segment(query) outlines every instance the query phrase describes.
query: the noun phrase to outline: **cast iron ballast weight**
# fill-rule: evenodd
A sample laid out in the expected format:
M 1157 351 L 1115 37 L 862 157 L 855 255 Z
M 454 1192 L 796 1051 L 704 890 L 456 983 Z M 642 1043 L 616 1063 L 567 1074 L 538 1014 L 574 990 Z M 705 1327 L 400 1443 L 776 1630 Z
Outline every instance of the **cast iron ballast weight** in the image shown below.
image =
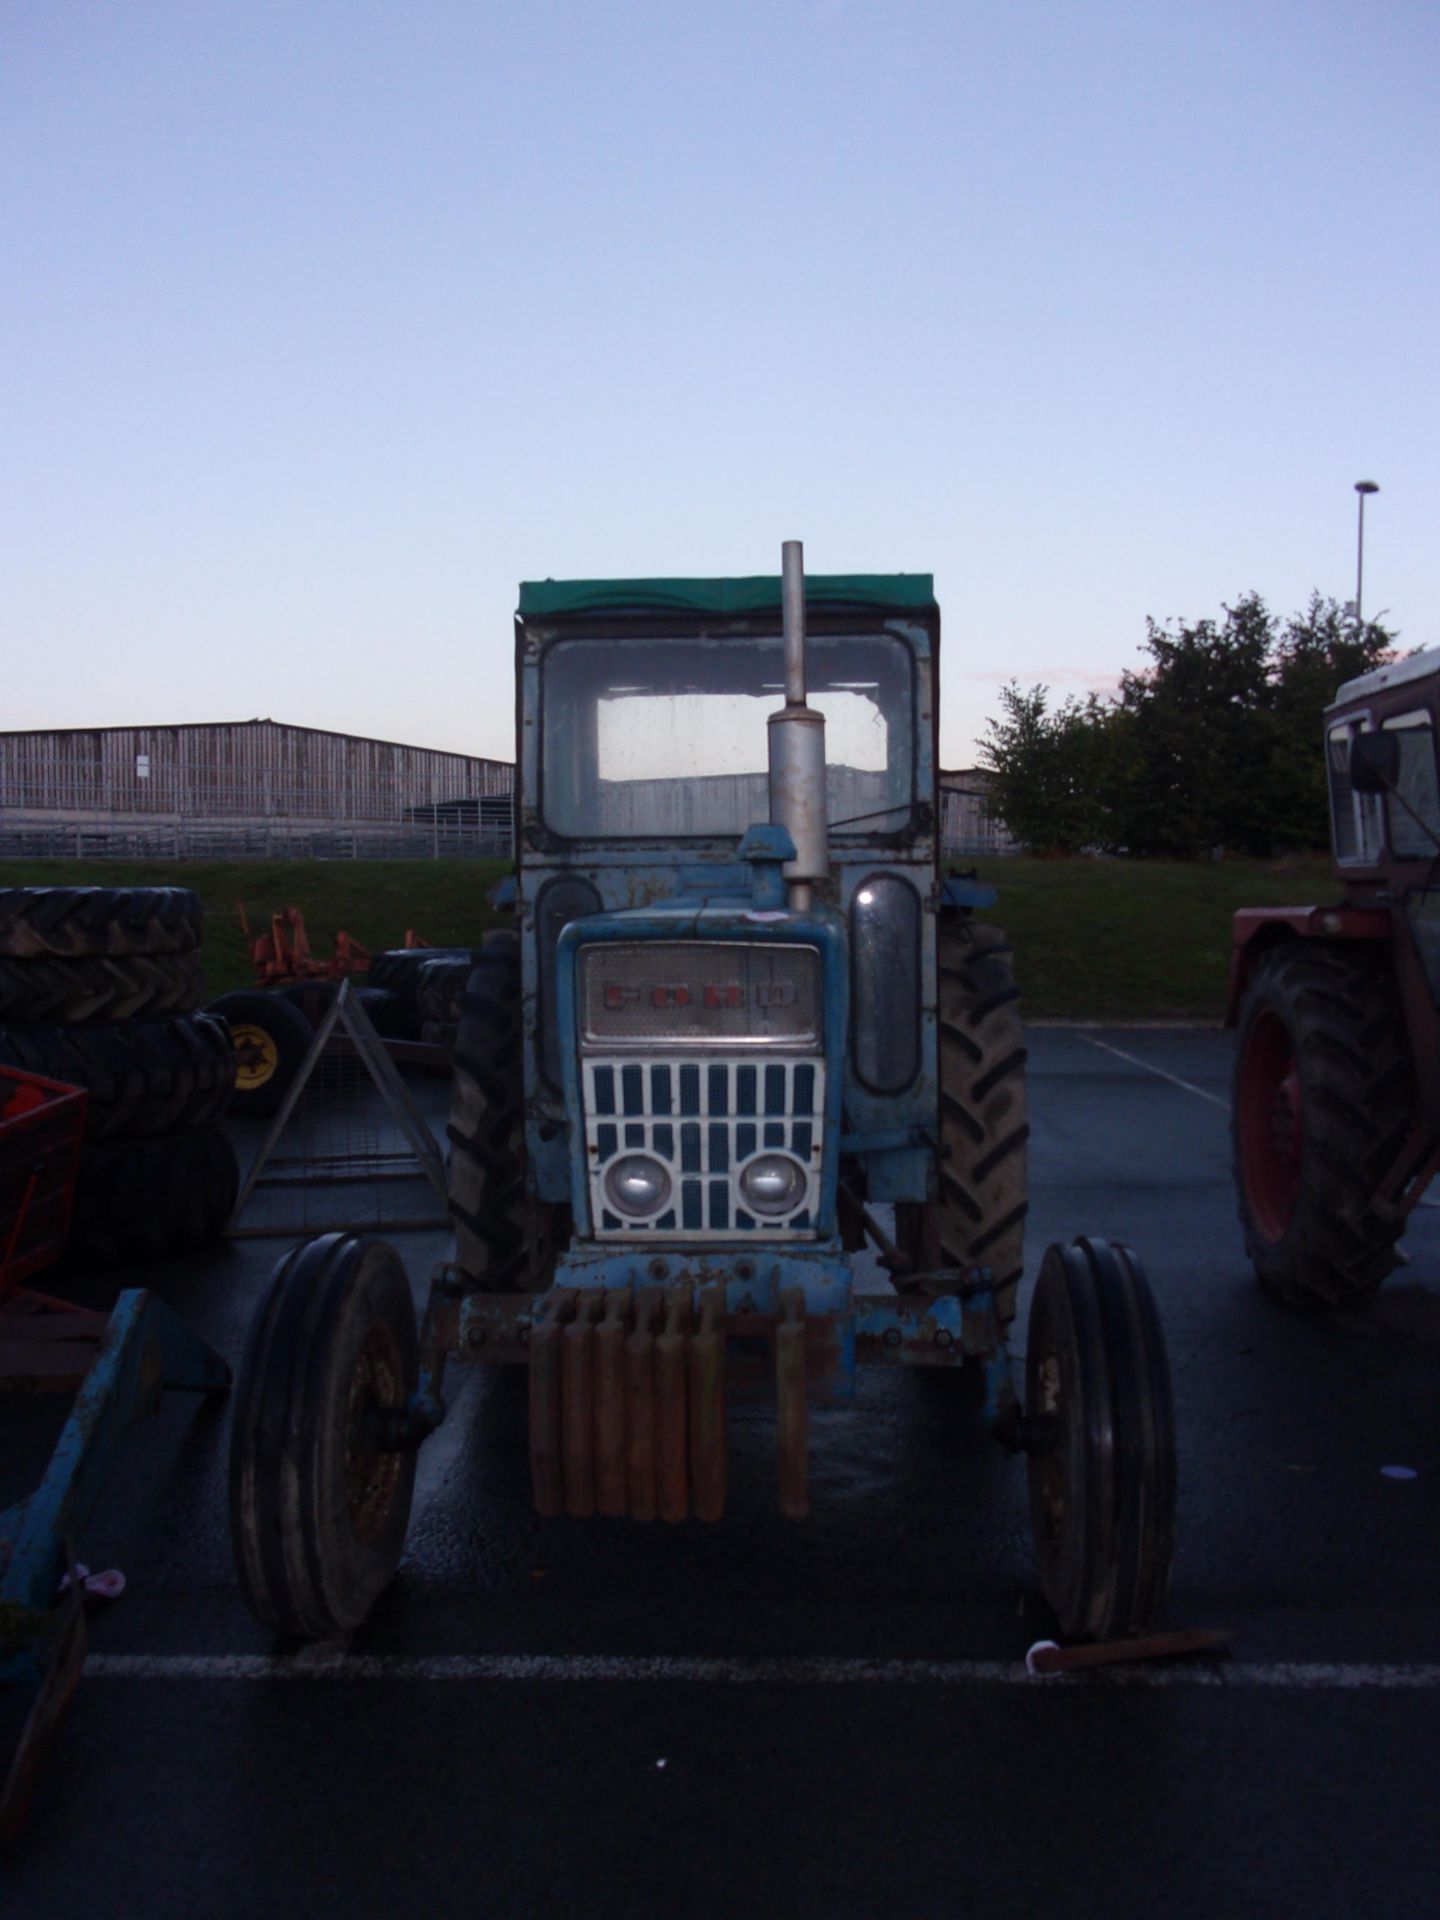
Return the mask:
M 781 1512 L 807 1513 L 810 1406 L 852 1398 L 859 1363 L 979 1369 L 991 1431 L 1027 1459 L 1040 1580 L 1065 1637 L 1108 1638 L 1146 1628 L 1165 1596 L 1171 1556 L 1176 1471 L 1164 1342 L 1140 1262 L 1130 1250 L 1084 1237 L 1045 1252 L 1035 1287 L 1022 1396 L 1007 1345 L 1022 1268 L 1027 1133 L 1023 1039 L 1007 941 L 979 912 L 995 901 L 989 886 L 940 874 L 936 732 L 939 613 L 928 576 L 804 576 L 799 543 L 789 542 L 780 578 L 526 583 L 515 625 L 518 679 L 516 871 L 494 896 L 518 925 L 487 937 L 464 998 L 449 1137 L 455 1259 L 438 1271 L 418 1330 L 401 1261 L 385 1243 L 335 1235 L 298 1247 L 281 1262 L 241 1367 L 232 1450 L 232 1518 L 242 1585 L 258 1618 L 283 1634 L 322 1636 L 356 1626 L 392 1574 L 404 1543 L 416 1448 L 444 1417 L 447 1361 L 527 1365 L 533 1497 L 541 1514 L 719 1519 L 725 1506 L 727 1407 L 760 1394 L 775 1405 Z M 861 1292 L 854 1258 L 870 1243 L 893 1285 Z

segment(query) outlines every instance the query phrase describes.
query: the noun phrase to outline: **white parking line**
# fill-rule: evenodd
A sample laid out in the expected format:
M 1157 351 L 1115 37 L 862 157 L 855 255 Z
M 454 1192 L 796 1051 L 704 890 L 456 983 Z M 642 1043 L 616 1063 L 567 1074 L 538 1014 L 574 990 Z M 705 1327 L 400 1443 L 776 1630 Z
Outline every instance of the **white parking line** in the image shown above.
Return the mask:
M 845 1658 L 716 1658 L 663 1656 L 461 1655 L 435 1656 L 346 1655 L 326 1649 L 287 1657 L 240 1655 L 92 1655 L 86 1660 L 86 1678 L 101 1680 L 264 1682 L 459 1681 L 565 1684 L 711 1684 L 734 1685 L 1015 1687 L 1239 1688 L 1296 1691 L 1427 1691 L 1440 1689 L 1440 1664 L 1250 1663 L 1208 1660 L 1108 1668 L 1068 1676 L 1036 1677 L 1019 1661 L 876 1660 Z
M 1077 1036 L 1090 1045 L 1105 1051 L 1217 1106 L 1228 1112 L 1230 1102 L 1180 1077 L 1167 1072 L 1111 1043 L 1101 1040 L 1090 1034 L 1082 1032 Z

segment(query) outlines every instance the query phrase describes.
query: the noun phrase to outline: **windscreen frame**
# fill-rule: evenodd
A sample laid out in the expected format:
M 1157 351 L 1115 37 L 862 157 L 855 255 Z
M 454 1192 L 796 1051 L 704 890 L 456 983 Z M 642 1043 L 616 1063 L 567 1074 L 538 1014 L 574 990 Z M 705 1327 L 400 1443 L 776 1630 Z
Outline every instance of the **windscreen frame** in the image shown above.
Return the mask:
M 572 848 L 586 845 L 639 847 L 676 842 L 697 845 L 735 840 L 735 830 L 720 824 L 689 833 L 661 829 L 627 832 L 609 829 L 570 833 L 551 825 L 547 815 L 546 704 L 551 684 L 546 666 L 551 649 L 560 642 L 605 644 L 620 641 L 700 641 L 751 650 L 757 641 L 781 645 L 779 621 L 743 626 L 709 620 L 690 622 L 674 615 L 547 622 L 544 630 L 527 629 L 528 650 L 536 672 L 533 739 L 536 771 L 530 843 Z M 914 628 L 928 627 L 932 662 L 938 649 L 938 617 L 892 616 L 872 608 L 811 614 L 806 625 L 812 639 L 880 640 L 901 648 L 909 719 L 901 734 L 908 761 L 908 792 L 874 822 L 832 823 L 831 836 L 838 842 L 902 844 L 929 821 L 920 790 L 922 770 L 929 766 L 922 740 L 922 702 Z

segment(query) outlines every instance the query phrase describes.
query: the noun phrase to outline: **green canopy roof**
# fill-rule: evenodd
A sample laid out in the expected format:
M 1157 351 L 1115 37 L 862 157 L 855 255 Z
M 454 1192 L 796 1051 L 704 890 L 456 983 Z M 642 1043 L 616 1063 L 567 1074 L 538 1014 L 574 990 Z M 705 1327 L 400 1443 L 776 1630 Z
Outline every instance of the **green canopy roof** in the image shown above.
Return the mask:
M 780 613 L 782 583 L 777 575 L 710 579 L 680 578 L 522 582 L 519 591 L 519 615 L 524 619 L 589 613 L 678 612 L 728 616 Z M 857 575 L 806 575 L 806 604 L 815 607 L 865 607 L 892 613 L 937 612 L 932 574 Z

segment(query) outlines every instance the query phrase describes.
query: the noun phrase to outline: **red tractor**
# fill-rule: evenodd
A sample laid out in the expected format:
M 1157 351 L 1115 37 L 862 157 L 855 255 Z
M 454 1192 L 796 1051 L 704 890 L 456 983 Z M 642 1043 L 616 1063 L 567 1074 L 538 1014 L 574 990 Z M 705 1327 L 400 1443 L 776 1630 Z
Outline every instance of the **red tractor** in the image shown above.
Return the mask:
M 1335 868 L 1344 897 L 1334 906 L 1243 910 L 1235 915 L 1227 1024 L 1239 1026 L 1232 1107 L 1235 1176 L 1247 1247 L 1262 1286 L 1291 1303 L 1337 1305 L 1372 1295 L 1396 1264 L 1404 1223 L 1440 1164 L 1440 792 L 1436 755 L 1440 649 L 1374 669 L 1342 686 L 1324 721 Z

